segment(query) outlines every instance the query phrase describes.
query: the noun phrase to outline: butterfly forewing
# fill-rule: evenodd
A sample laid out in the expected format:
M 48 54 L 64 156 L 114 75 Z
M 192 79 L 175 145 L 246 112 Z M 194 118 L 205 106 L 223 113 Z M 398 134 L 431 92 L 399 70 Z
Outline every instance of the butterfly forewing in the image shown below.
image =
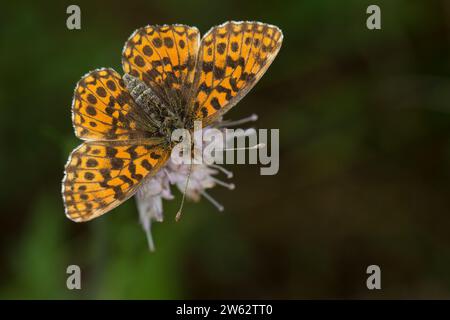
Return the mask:
M 155 174 L 168 158 L 169 154 L 165 145 L 155 145 L 143 142 L 122 142 L 118 143 L 92 141 L 84 143 L 72 152 L 65 169 L 65 177 L 63 181 L 63 197 L 67 216 L 71 219 L 78 222 L 90 220 L 112 209 L 133 195 L 139 185 L 147 178 Z
M 120 75 L 112 69 L 99 69 L 86 74 L 78 83 L 75 90 L 72 108 L 73 116 L 73 123 L 75 130 L 76 136 L 84 140 L 128 140 L 146 136 L 144 132 L 139 130 L 136 126 L 136 122 L 130 119 L 128 115 L 135 105 L 125 87 Z
M 123 50 L 122 61 L 123 68 L 125 72 L 142 80 L 158 94 L 163 99 L 165 103 L 171 106 L 185 106 L 188 100 L 194 78 L 195 66 L 200 39 L 198 28 L 181 25 L 165 25 L 163 26 L 149 26 L 136 30 L 127 41 Z
M 194 119 L 202 119 L 204 127 L 211 124 L 232 107 L 252 88 L 265 72 L 279 51 L 283 37 L 280 29 L 274 26 L 257 22 L 229 22 L 213 28 L 203 37 L 199 51 L 199 59 L 196 69 L 196 76 L 194 86 L 194 96 L 189 110 L 194 114 Z

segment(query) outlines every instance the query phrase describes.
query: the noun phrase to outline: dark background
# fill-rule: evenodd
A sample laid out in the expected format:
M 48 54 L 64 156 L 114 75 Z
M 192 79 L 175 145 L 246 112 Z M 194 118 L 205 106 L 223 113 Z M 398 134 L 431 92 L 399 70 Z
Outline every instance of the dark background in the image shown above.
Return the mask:
M 384 298 L 450 298 L 450 76 L 450 2 L 409 0 L 369 1 L 354 0 L 264 1 L 135 1 L 116 3 L 109 1 L 3 3 L 0 18 L 1 51 L 0 122 L 0 298 Z M 181 223 L 174 223 L 174 217 L 181 198 L 165 203 L 165 222 L 154 227 L 157 252 L 149 253 L 134 201 L 130 200 L 105 216 L 85 224 L 76 224 L 65 218 L 60 191 L 64 165 L 71 150 L 80 143 L 73 134 L 70 109 L 74 86 L 83 74 L 98 67 L 112 67 L 121 73 L 120 57 L 124 42 L 135 29 L 148 24 L 181 23 L 198 26 L 203 35 L 210 27 L 228 20 L 256 20 L 277 25 L 284 31 L 284 43 L 278 56 L 263 78 L 227 117 L 235 119 L 254 113 L 260 115 L 256 128 L 280 128 L 280 172 L 274 176 L 260 176 L 258 166 L 242 165 L 227 166 L 234 172 L 237 190 L 231 191 L 218 187 L 210 192 L 227 208 L 221 215 L 205 200 L 197 204 L 187 203 Z M 66 287 L 66 266 L 77 263 L 82 269 L 82 291 L 69 291 Z M 382 291 L 369 291 L 366 287 L 366 267 L 371 264 L 380 265 L 382 273 Z M 369 4 L 379 4 L 382 12 L 382 30 L 371 31 L 366 28 L 366 9 Z M 66 27 L 66 8 L 70 3 L 81 6 L 82 30 L 69 31 Z

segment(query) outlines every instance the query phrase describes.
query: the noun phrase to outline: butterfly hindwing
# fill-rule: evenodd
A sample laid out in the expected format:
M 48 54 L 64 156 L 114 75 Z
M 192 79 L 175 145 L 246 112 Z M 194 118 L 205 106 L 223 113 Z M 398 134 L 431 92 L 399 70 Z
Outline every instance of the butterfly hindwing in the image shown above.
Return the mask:
M 197 28 L 184 25 L 165 25 L 163 26 L 149 26 L 136 30 L 130 37 L 124 46 L 122 57 L 122 63 L 124 71 L 129 74 L 142 80 L 158 94 L 168 106 L 185 106 L 188 100 L 194 78 L 195 67 L 200 39 L 199 32 Z
M 73 151 L 66 165 L 62 191 L 67 217 L 77 222 L 87 221 L 99 216 L 117 206 L 130 197 L 137 191 L 137 187 L 147 178 L 156 173 L 168 158 L 169 152 L 166 146 L 161 144 L 153 144 L 149 142 L 102 142 L 92 141 L 83 143 Z
M 76 136 L 84 140 L 129 140 L 144 136 L 145 134 L 137 129 L 136 122 L 132 120 L 127 116 L 135 105 L 128 92 L 120 75 L 112 69 L 98 69 L 87 74 L 78 82 L 75 89 L 72 107 L 72 118 Z
M 189 111 L 194 114 L 194 119 L 201 119 L 204 127 L 209 125 L 231 108 L 252 88 L 265 72 L 279 51 L 283 37 L 281 30 L 275 26 L 256 22 L 228 22 L 213 28 L 203 37 L 199 51 L 199 60 L 197 64 L 194 86 L 194 95 Z

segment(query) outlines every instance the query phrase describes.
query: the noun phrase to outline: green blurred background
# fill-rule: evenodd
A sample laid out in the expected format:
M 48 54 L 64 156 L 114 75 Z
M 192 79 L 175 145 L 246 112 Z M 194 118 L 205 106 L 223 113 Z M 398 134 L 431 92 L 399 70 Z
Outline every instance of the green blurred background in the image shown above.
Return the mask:
M 136 1 L 117 3 L 110 1 L 1 3 L 0 170 L 0 298 L 56 298 L 69 299 L 92 298 L 162 299 L 169 298 L 450 298 L 450 2 L 409 0 L 381 1 L 349 0 L 257 1 Z M 120 57 L 123 43 L 135 29 L 148 24 L 183 23 L 197 26 L 204 34 L 210 27 L 228 20 L 256 20 L 277 25 L 284 31 L 284 42 L 279 55 L 260 82 L 227 117 L 235 119 L 254 113 L 260 115 L 256 128 L 280 128 L 280 172 L 274 176 L 260 176 L 258 166 L 240 165 L 228 166 L 235 174 L 236 191 L 216 188 L 211 192 L 227 209 L 221 215 L 205 200 L 197 204 L 187 203 L 181 223 L 173 222 L 180 199 L 165 203 L 165 222 L 153 226 L 157 252 L 149 254 L 144 232 L 139 224 L 135 202 L 131 200 L 103 217 L 86 224 L 76 224 L 65 218 L 60 191 L 64 165 L 71 150 L 80 143 L 73 134 L 70 109 L 74 86 L 83 74 L 95 68 L 110 66 L 121 72 Z M 366 287 L 366 267 L 372 264 L 380 265 L 382 272 L 382 291 L 369 291 Z M 382 31 L 370 31 L 365 27 L 368 4 L 379 4 L 382 12 Z M 69 31 L 66 27 L 66 7 L 76 3 L 82 8 L 82 30 Z M 82 268 L 82 291 L 66 289 L 66 266 L 76 264 Z

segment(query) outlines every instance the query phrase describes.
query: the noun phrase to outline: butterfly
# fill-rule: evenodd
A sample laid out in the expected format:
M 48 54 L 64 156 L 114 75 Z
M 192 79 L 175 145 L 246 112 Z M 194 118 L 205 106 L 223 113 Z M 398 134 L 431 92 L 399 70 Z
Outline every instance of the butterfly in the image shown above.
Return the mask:
M 71 153 L 65 168 L 65 175 L 61 186 L 66 216 L 76 222 L 88 221 L 111 210 L 135 194 L 141 184 L 160 170 L 169 158 L 173 147 L 171 132 L 178 128 L 193 130 L 193 121 L 201 121 L 203 127 L 210 126 L 241 100 L 262 76 L 277 55 L 282 43 L 283 35 L 280 29 L 275 26 L 258 22 L 238 22 L 230 21 L 210 29 L 201 40 L 198 28 L 180 24 L 144 27 L 135 31 L 126 42 L 122 54 L 123 77 L 113 69 L 105 68 L 88 72 L 76 85 L 72 106 L 72 120 L 76 136 L 85 141 Z

